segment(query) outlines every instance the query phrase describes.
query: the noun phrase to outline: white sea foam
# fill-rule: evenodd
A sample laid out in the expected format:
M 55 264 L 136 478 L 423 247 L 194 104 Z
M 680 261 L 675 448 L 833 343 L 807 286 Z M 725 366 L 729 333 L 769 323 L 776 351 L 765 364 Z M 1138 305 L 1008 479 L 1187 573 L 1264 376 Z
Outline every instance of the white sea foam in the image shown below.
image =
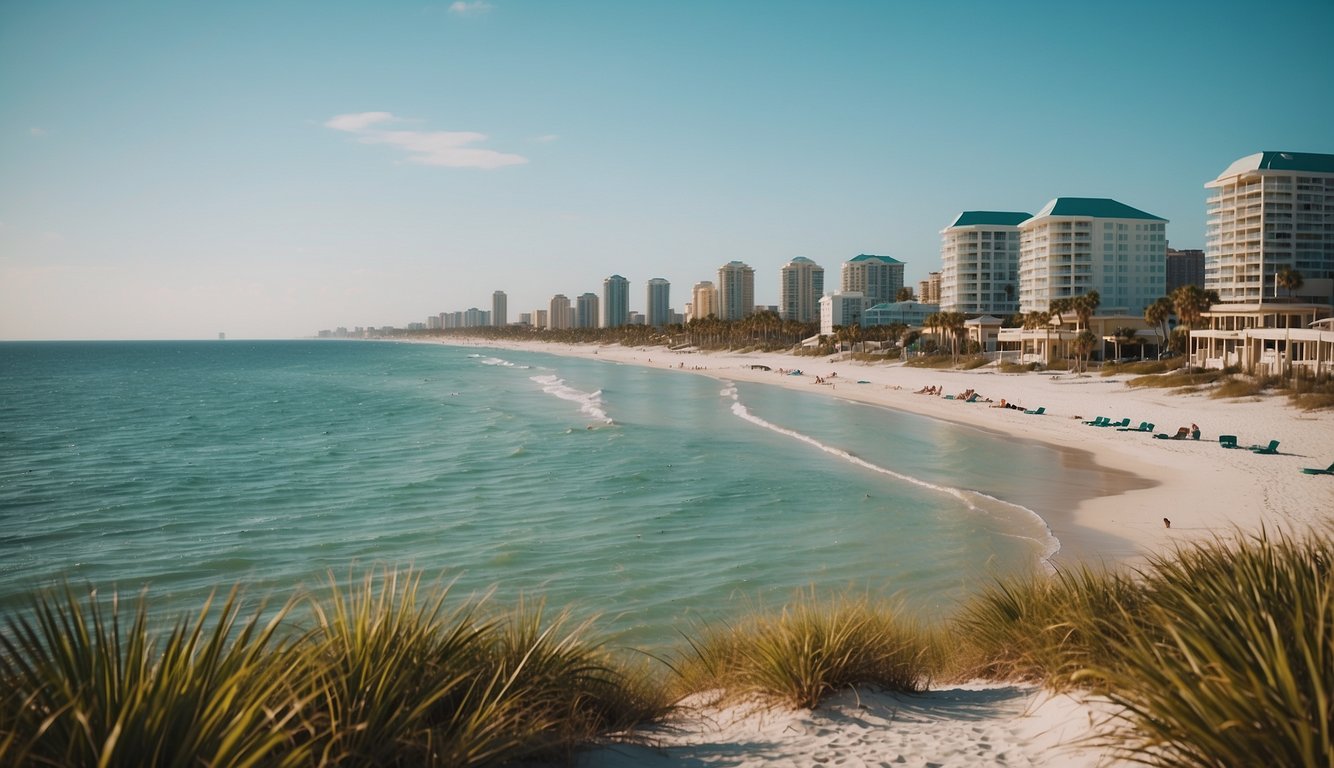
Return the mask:
M 565 380 L 555 375 L 549 375 L 530 376 L 531 380 L 542 385 L 543 391 L 564 400 L 579 403 L 580 411 L 591 418 L 601 421 L 606 424 L 614 423 L 602 406 L 602 391 L 598 390 L 590 393 L 578 390 L 567 385 Z
M 531 369 L 531 366 L 517 364 L 510 361 L 495 357 L 489 357 L 478 361 L 485 365 L 512 368 L 523 370 Z M 481 357 L 477 355 L 472 355 L 469 357 Z
M 1054 537 L 1045 521 L 1034 511 L 1024 506 L 1005 501 L 981 492 L 940 485 L 875 464 L 840 448 L 823 443 L 811 436 L 772 423 L 751 413 L 741 401 L 734 385 L 723 390 L 720 394 L 733 400 L 731 410 L 733 414 L 744 420 L 761 427 L 808 444 L 824 452 L 871 471 L 889 476 L 901 481 L 936 492 L 954 496 L 972 512 L 987 514 L 998 508 L 1015 513 L 1028 515 L 1041 526 L 1045 533 L 1044 538 L 1028 537 L 1040 543 L 1043 548 L 1040 558 L 1045 567 L 1052 568 L 1048 560 L 1059 550 L 1059 540 Z

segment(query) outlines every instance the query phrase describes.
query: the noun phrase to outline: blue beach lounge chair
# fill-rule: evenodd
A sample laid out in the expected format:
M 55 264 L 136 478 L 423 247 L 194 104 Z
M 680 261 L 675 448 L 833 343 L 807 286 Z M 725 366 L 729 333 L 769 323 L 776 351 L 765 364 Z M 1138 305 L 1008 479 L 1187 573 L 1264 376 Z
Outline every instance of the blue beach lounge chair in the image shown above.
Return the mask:
M 1327 469 L 1314 468 L 1302 468 L 1301 472 L 1306 474 L 1315 475 L 1334 475 L 1334 462 Z
M 1234 435 L 1219 435 L 1219 443 L 1221 447 L 1232 449 L 1238 448 L 1237 441 L 1237 437 Z
M 1268 455 L 1278 454 L 1277 449 L 1279 444 L 1279 440 L 1271 440 L 1269 446 L 1264 446 L 1254 445 L 1249 448 L 1253 453 Z
M 1138 427 L 1126 427 L 1118 428 L 1117 431 L 1132 432 L 1152 432 L 1155 426 L 1154 424 L 1147 422 L 1141 422 Z
M 1037 407 L 1039 408 L 1024 411 L 1025 414 L 1032 415 L 1043 415 L 1045 412 L 1045 407 Z
M 1120 422 L 1108 423 L 1099 426 L 1118 428 L 1123 428 L 1128 427 L 1130 423 L 1130 419 L 1128 418 L 1123 418 Z
M 1111 422 L 1109 417 L 1099 416 L 1093 420 L 1083 422 L 1083 424 L 1091 426 L 1103 426 Z

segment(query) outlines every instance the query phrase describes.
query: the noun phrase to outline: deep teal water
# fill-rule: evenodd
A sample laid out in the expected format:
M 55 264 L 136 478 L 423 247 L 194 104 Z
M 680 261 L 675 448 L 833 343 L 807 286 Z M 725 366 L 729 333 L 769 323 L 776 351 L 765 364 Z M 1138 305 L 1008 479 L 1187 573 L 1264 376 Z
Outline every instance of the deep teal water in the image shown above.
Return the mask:
M 692 622 L 725 619 L 758 605 L 775 606 L 805 587 L 897 596 L 926 611 L 946 612 L 966 593 L 1000 573 L 1033 568 L 1054 543 L 1033 510 L 1047 502 L 1034 494 L 1034 480 L 1076 488 L 1097 483 L 1096 471 L 1065 467 L 1057 451 L 950 424 L 763 385 L 736 385 L 699 375 L 536 354 L 429 345 L 318 341 L 260 342 L 0 343 L 0 610 L 14 610 L 32 589 L 69 580 L 132 593 L 146 587 L 163 614 L 197 607 L 208 592 L 244 582 L 249 593 L 280 596 L 375 565 L 411 565 L 450 581 L 456 594 L 494 590 L 497 603 L 542 596 L 553 607 L 601 615 L 600 626 L 639 648 L 670 643 Z

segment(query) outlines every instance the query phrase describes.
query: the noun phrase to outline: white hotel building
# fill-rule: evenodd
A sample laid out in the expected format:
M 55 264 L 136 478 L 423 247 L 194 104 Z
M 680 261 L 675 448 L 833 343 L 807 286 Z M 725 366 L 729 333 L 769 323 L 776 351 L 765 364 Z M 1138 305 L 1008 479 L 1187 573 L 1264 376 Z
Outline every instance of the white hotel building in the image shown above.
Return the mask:
M 1111 199 L 1059 197 L 1051 201 L 1035 215 L 1020 224 L 1019 311 L 1047 311 L 1052 300 L 1079 296 L 1097 290 L 1101 300 L 1099 314 L 1137 316 L 1165 292 L 1166 247 L 1165 220 Z
M 818 321 L 820 317 L 820 309 L 819 302 L 824 292 L 824 269 L 807 257 L 795 257 L 780 269 L 780 293 L 779 312 L 782 319 L 806 323 Z
M 1284 266 L 1297 270 L 1309 285 L 1303 294 L 1327 299 L 1331 292 L 1326 282 L 1334 276 L 1334 155 L 1267 151 L 1240 158 L 1205 186 L 1211 193 L 1207 200 L 1205 288 L 1217 290 L 1223 304 L 1254 304 L 1283 293 L 1275 286 L 1275 275 Z
M 1033 217 L 1024 212 L 965 211 L 960 214 L 949 227 L 942 230 L 942 265 L 939 303 L 942 310 L 978 314 L 1013 315 L 1019 307 L 1020 224 Z M 923 295 L 919 298 L 926 303 L 935 297 Z

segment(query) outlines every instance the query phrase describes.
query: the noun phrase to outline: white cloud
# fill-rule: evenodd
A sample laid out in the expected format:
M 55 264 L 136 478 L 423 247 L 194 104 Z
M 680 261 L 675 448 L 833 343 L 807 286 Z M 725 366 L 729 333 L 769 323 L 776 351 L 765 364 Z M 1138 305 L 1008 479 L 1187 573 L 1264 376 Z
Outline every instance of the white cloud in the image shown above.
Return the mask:
M 416 164 L 447 167 L 467 167 L 489 169 L 526 163 L 527 159 L 523 156 L 470 146 L 487 139 L 486 134 L 463 131 L 423 131 L 389 130 L 376 126 L 403 121 L 389 112 L 368 112 L 339 115 L 325 122 L 326 126 L 337 130 L 357 134 L 361 143 L 390 145 L 408 152 L 408 161 Z
M 395 120 L 394 116 L 388 112 L 365 112 L 363 113 L 352 113 L 334 116 L 323 124 L 327 127 L 348 132 L 360 132 L 377 123 Z
M 449 5 L 449 11 L 454 14 L 464 16 L 479 15 L 489 11 L 494 7 L 484 0 L 456 0 Z

